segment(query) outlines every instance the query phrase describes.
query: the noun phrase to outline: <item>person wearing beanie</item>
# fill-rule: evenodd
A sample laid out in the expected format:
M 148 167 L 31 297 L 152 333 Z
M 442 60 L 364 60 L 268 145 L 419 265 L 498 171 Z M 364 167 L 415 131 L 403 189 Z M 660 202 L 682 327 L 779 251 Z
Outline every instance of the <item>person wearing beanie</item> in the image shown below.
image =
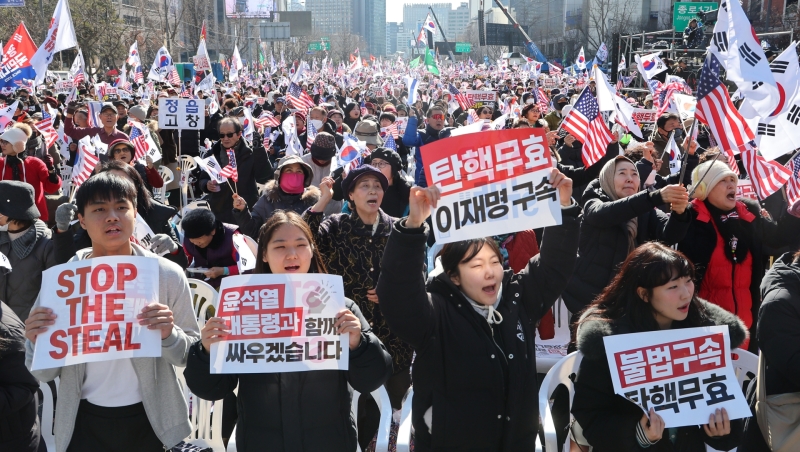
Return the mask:
M 401 157 L 398 153 L 386 148 L 378 148 L 365 158 L 364 163 L 375 167 L 386 177 L 388 184 L 381 203 L 381 210 L 391 217 L 399 218 L 408 214 L 408 201 L 412 183 L 401 175 L 402 167 Z M 344 200 L 342 184 L 343 180 L 343 168 L 334 171 L 334 193 L 333 200 Z
M 52 239 L 52 232 L 40 218 L 40 212 L 36 206 L 34 189 L 30 184 L 18 181 L 0 181 L 0 252 L 7 257 L 11 266 L 11 272 L 0 271 L 0 300 L 8 304 L 17 316 L 24 321 L 27 317 L 35 301 L 41 286 L 43 271 L 57 264 Z
M 154 188 L 159 188 L 163 187 L 164 183 L 162 178 L 149 155 L 145 155 L 146 166 L 138 161 L 134 160 L 135 152 L 135 146 L 129 141 L 124 139 L 120 139 L 112 142 L 108 147 L 108 155 L 110 161 L 119 161 L 133 166 L 140 175 L 145 183 L 146 188 L 152 193 Z
M 319 201 L 320 195 L 319 189 L 311 184 L 313 176 L 312 168 L 297 155 L 289 155 L 280 160 L 274 173 L 274 179 L 267 183 L 262 195 L 251 210 L 242 198 L 234 194 L 233 215 L 242 232 L 251 237 L 257 237 L 262 225 L 269 220 L 277 210 L 292 211 L 301 214 Z
M 336 127 L 335 131 L 340 134 L 351 133 L 352 131 L 348 125 L 344 123 L 344 114 L 342 110 L 338 109 L 333 109 L 328 112 L 328 119 L 335 123 Z
M 319 202 L 303 214 L 303 218 L 309 225 L 326 267 L 331 274 L 342 275 L 345 296 L 353 300 L 359 307 L 376 334 L 387 348 L 393 360 L 394 374 L 386 384 L 393 409 L 398 409 L 410 384 L 410 368 L 413 349 L 390 332 L 389 327 L 380 313 L 379 301 L 375 290 L 381 270 L 381 259 L 394 220 L 381 209 L 382 202 L 389 187 L 388 179 L 379 169 L 366 164 L 350 171 L 342 181 L 342 189 L 351 213 L 339 213 L 325 218 L 322 213 L 333 198 L 333 179 L 327 177 L 320 185 L 321 196 Z M 374 426 L 364 423 L 378 418 L 376 405 L 363 397 L 359 402 L 359 440 L 363 450 L 377 429 L 377 422 Z
M 221 222 L 209 209 L 196 208 L 185 214 L 180 224 L 183 234 L 183 246 L 190 267 L 205 269 L 202 273 L 208 279 L 208 283 L 218 290 L 223 277 L 239 274 L 237 262 L 237 252 L 233 244 L 233 235 L 240 234 L 238 226 Z
M 741 347 L 757 353 L 756 319 L 760 305 L 760 283 L 766 271 L 765 263 L 767 256 L 765 247 L 780 248 L 784 246 L 796 246 L 800 229 L 800 220 L 786 212 L 776 221 L 764 216 L 760 205 L 757 201 L 746 198 L 737 199 L 738 176 L 725 162 L 714 159 L 698 165 L 691 173 L 694 196 L 689 209 L 691 220 L 684 238 L 678 243 L 678 248 L 697 266 L 696 283 L 698 296 L 739 316 L 750 331 L 750 340 Z
M 118 130 L 122 131 L 128 121 L 129 112 L 128 105 L 125 101 L 121 100 L 116 100 L 112 102 L 117 111 L 117 122 L 116 126 Z
M 28 183 L 33 187 L 35 194 L 35 203 L 42 220 L 46 222 L 49 217 L 46 201 L 45 193 L 56 193 L 60 190 L 62 182 L 59 174 L 56 170 L 51 159 L 42 160 L 38 158 L 25 155 L 25 148 L 28 136 L 22 127 L 13 127 L 7 129 L 0 137 L 0 147 L 2 151 L 2 157 L 0 157 L 0 180 L 14 180 Z
M 577 321 L 577 316 L 612 280 L 618 267 L 636 247 L 650 241 L 659 241 L 668 245 L 674 244 L 683 238 L 689 225 L 689 216 L 687 210 L 689 202 L 687 189 L 678 185 L 671 185 L 652 192 L 641 190 L 639 175 L 633 162 L 626 157 L 617 156 L 602 167 L 598 178 L 589 183 L 583 195 L 583 218 L 580 231 L 579 254 L 575 269 L 563 294 L 564 303 Z M 672 213 L 668 215 L 655 208 L 663 204 L 672 205 Z
M 311 186 L 320 187 L 322 180 L 332 176 L 331 162 L 336 153 L 337 146 L 336 137 L 328 132 L 319 132 L 316 136 L 310 148 L 310 152 L 302 156 L 301 160 L 312 170 Z M 333 201 L 327 205 L 323 213 L 326 216 L 342 212 L 342 203 L 339 201 Z

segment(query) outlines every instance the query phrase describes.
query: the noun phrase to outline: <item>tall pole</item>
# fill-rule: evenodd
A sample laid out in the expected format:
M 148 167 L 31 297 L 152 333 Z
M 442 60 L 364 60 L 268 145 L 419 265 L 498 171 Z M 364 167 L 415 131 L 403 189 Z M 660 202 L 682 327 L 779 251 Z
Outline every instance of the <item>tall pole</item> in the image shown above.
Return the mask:
M 168 7 L 167 0 L 164 0 L 164 4 L 165 12 L 164 10 L 165 18 L 165 45 L 167 49 L 171 56 L 171 52 L 169 42 L 169 24 L 168 20 L 169 12 Z
M 429 10 L 431 13 L 436 23 L 439 30 L 442 35 L 444 41 L 448 48 L 448 52 L 452 61 L 455 62 L 455 58 L 452 50 L 451 50 L 443 29 L 440 23 L 439 22 L 437 17 L 431 6 L 429 6 Z

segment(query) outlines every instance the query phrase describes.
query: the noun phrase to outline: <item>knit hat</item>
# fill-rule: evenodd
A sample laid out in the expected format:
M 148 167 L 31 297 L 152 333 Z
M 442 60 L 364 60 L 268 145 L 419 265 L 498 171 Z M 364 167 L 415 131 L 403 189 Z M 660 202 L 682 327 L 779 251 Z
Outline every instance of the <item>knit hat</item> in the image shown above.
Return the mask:
M 144 121 L 146 118 L 147 109 L 143 106 L 137 105 L 128 110 L 128 115 L 140 121 Z
M 298 155 L 289 155 L 279 160 L 274 173 L 274 179 L 279 185 L 280 181 L 280 178 L 284 168 L 291 164 L 296 163 L 300 165 L 305 177 L 304 178 L 304 186 L 307 187 L 311 185 L 313 178 L 313 170 L 309 164 L 302 160 L 302 158 Z
M 217 225 L 217 220 L 213 213 L 207 209 L 198 208 L 190 211 L 185 214 L 181 222 L 181 226 L 185 238 L 192 239 L 211 234 L 215 229 Z
M 27 134 L 21 128 L 13 127 L 14 128 L 9 128 L 0 136 L 0 140 L 6 141 L 12 144 L 16 151 L 19 151 L 20 146 L 23 150 L 28 139 Z
M 33 187 L 29 184 L 24 182 L 10 181 L 0 181 L 0 214 L 8 217 L 14 220 L 25 220 L 32 221 L 40 217 L 40 212 L 36 206 Z
M 379 135 L 379 129 L 377 123 L 371 120 L 362 120 L 354 127 L 354 135 L 361 141 L 378 146 L 382 146 L 383 142 Z
M 339 114 L 343 119 L 344 117 L 344 113 L 339 109 L 332 109 L 327 113 L 328 118 L 332 118 L 332 116 Z
M 387 162 L 392 166 L 392 173 L 401 171 L 402 165 L 402 161 L 400 155 L 396 152 L 390 149 L 381 147 L 382 148 L 377 148 L 365 159 L 365 163 L 371 165 L 373 160 L 377 158 L 383 160 Z
M 326 161 L 331 160 L 336 153 L 336 142 L 334 136 L 326 132 L 319 132 L 316 136 L 310 148 L 310 153 L 314 159 L 321 161 Z
M 694 192 L 694 197 L 702 201 L 706 199 L 709 193 L 716 185 L 720 181 L 728 176 L 732 176 L 738 179 L 738 177 L 727 164 L 721 161 L 711 160 L 698 165 L 692 172 L 692 185 Z
M 345 196 L 349 194 L 351 188 L 355 188 L 357 181 L 364 176 L 371 175 L 377 177 L 385 193 L 388 189 L 388 180 L 378 169 L 370 165 L 365 164 L 349 172 L 347 176 L 342 181 L 342 189 Z

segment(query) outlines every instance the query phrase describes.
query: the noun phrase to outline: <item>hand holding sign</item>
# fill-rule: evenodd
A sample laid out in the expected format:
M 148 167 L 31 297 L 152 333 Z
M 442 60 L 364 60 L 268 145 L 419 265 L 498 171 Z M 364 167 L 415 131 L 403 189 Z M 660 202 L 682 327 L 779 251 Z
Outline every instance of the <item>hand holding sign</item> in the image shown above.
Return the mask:
M 222 341 L 230 333 L 225 319 L 218 317 L 212 317 L 206 322 L 201 331 L 201 341 L 203 348 L 206 353 L 210 353 L 212 343 L 213 344 Z
M 710 437 L 718 437 L 725 436 L 731 433 L 730 420 L 726 408 L 718 409 L 709 416 L 709 423 L 703 426 L 706 435 Z
M 359 319 L 348 309 L 343 309 L 337 313 L 335 327 L 338 334 L 349 334 L 349 346 L 351 350 L 357 349 L 361 342 L 361 324 Z
M 664 431 L 665 425 L 663 418 L 657 414 L 652 407 L 649 412 L 649 420 L 648 418 L 648 414 L 644 414 L 640 420 L 640 424 L 647 438 L 651 443 L 655 443 L 661 439 Z
M 35 343 L 38 335 L 47 331 L 49 326 L 53 325 L 57 316 L 52 309 L 48 308 L 39 307 L 33 310 L 25 322 L 25 337 L 33 343 Z
M 431 209 L 436 207 L 440 197 L 440 190 L 435 186 L 424 188 L 416 186 L 411 188 L 409 200 L 409 214 L 406 223 L 406 227 L 411 228 L 418 228 L 424 223 L 431 214 Z
M 166 305 L 158 303 L 151 303 L 151 304 L 143 308 L 141 312 L 137 317 L 140 325 L 145 326 L 150 330 L 161 329 L 161 339 L 164 340 L 171 334 L 174 324 L 173 314 L 170 308 Z
M 572 202 L 571 198 L 573 185 L 572 179 L 568 178 L 556 168 L 552 168 L 551 171 L 549 182 L 552 187 L 558 190 L 560 197 L 560 202 L 562 206 L 570 206 Z

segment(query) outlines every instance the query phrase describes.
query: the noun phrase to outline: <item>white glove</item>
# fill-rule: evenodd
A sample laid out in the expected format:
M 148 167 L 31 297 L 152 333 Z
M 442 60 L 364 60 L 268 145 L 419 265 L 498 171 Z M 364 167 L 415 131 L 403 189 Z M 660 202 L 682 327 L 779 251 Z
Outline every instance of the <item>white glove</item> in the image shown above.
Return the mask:
M 174 253 L 178 248 L 178 244 L 174 242 L 170 236 L 166 234 L 158 234 L 153 237 L 150 249 L 159 256 L 164 255 L 170 253 Z

